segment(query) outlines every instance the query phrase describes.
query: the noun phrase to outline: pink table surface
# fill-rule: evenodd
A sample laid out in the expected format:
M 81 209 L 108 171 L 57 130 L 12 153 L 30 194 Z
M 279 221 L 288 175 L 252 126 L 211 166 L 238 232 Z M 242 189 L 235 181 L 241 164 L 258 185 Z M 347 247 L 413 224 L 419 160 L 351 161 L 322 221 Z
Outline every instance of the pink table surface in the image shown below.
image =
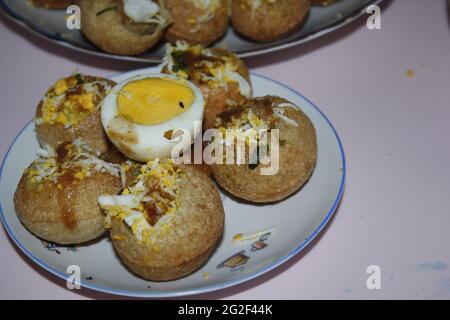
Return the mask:
M 259 278 L 234 288 L 194 297 L 201 299 L 229 298 L 240 299 L 393 298 L 419 299 L 424 298 L 450 299 L 450 204 L 450 39 L 448 11 L 444 0 L 395 0 L 382 6 L 382 30 L 368 30 L 363 19 L 319 40 L 288 50 L 247 60 L 252 71 L 274 78 L 296 89 L 316 103 L 335 125 L 343 141 L 348 161 L 348 178 L 343 202 L 330 225 L 312 245 L 285 265 Z M 105 76 L 137 68 L 144 65 L 97 58 L 71 51 L 46 42 L 16 26 L 2 17 L 0 21 L 0 79 L 1 83 L 0 152 L 2 157 L 15 135 L 33 116 L 36 105 L 42 94 L 54 80 L 75 70 Z M 87 290 L 67 291 L 64 282 L 42 270 L 20 252 L 9 239 L 4 229 L 0 227 L 0 298 L 86 299 L 115 297 Z M 373 263 L 381 267 L 381 290 L 368 290 L 366 286 L 366 268 Z M 415 70 L 415 77 L 406 77 L 407 69 Z

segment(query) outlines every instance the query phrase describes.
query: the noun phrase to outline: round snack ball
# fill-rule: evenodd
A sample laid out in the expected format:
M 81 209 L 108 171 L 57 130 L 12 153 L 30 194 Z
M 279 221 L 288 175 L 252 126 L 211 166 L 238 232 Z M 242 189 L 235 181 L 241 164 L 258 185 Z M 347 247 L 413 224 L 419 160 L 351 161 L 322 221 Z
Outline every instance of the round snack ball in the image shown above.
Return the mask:
M 135 274 L 145 279 L 153 281 L 167 281 L 177 279 L 189 275 L 205 263 L 212 253 L 222 236 L 224 228 L 224 212 L 220 196 L 214 184 L 206 175 L 190 166 L 180 165 L 176 171 L 181 170 L 181 175 L 177 184 L 179 190 L 172 202 L 177 204 L 171 213 L 167 213 L 158 219 L 153 221 L 151 229 L 143 229 L 149 231 L 151 241 L 140 239 L 132 230 L 139 230 L 139 226 L 136 221 L 130 226 L 121 219 L 111 218 L 111 236 L 114 247 L 124 264 Z M 149 214 L 153 212 L 144 203 L 143 207 L 147 210 L 146 221 L 150 221 Z M 133 194 L 133 186 L 129 190 Z
M 233 124 L 237 118 L 243 126 L 250 125 L 257 131 L 262 128 L 279 129 L 280 142 L 279 147 L 279 168 L 275 175 L 262 175 L 261 168 L 269 168 L 271 164 L 250 164 L 247 147 L 246 164 L 212 164 L 213 174 L 218 184 L 232 194 L 239 198 L 253 202 L 262 203 L 279 201 L 294 193 L 308 181 L 315 167 L 317 156 L 317 142 L 315 129 L 311 121 L 301 110 L 285 99 L 269 96 L 248 101 L 242 108 L 238 108 L 218 116 L 219 121 L 216 127 L 228 129 L 235 128 Z M 260 128 L 251 124 L 246 120 L 252 117 L 251 123 L 260 124 Z
M 19 183 L 14 196 L 15 209 L 19 218 L 26 228 L 39 237 L 48 241 L 61 244 L 79 244 L 95 239 L 105 232 L 104 220 L 105 218 L 98 204 L 98 197 L 103 194 L 117 194 L 121 189 L 121 181 L 118 170 L 111 171 L 111 165 L 93 157 L 86 159 L 83 155 L 80 159 L 97 161 L 89 165 L 67 159 L 61 161 L 57 158 L 61 156 L 60 152 L 57 156 L 42 157 L 34 161 L 24 173 Z M 94 167 L 99 164 L 105 170 L 99 170 Z
M 77 74 L 58 80 L 54 86 L 48 90 L 44 97 L 40 102 L 37 108 L 36 115 L 36 131 L 39 142 L 43 146 L 49 145 L 55 150 L 62 142 L 71 142 L 78 138 L 80 138 L 97 152 L 102 153 L 106 152 L 112 146 L 107 138 L 101 123 L 99 106 L 105 95 L 116 83 L 107 79 Z
M 211 128 L 214 124 L 216 115 L 239 104 L 246 99 L 252 97 L 252 88 L 250 76 L 248 69 L 242 60 L 237 57 L 234 53 L 220 48 L 204 48 L 201 46 L 190 46 L 185 43 L 178 42 L 176 46 L 169 46 L 166 55 L 166 60 L 174 62 L 167 64 L 161 72 L 175 75 L 189 80 L 199 87 L 205 100 L 204 119 L 203 127 L 206 129 Z M 224 78 L 219 76 L 225 74 Z
M 192 0 L 166 0 L 166 5 L 168 10 L 172 16 L 173 22 L 166 32 L 165 37 L 166 40 L 173 43 L 179 40 L 183 40 L 193 44 L 197 44 L 208 45 L 214 42 L 223 36 L 226 32 L 228 28 L 228 0 L 216 0 L 210 1 L 206 7 L 204 7 L 196 1 Z
M 233 27 L 240 33 L 252 40 L 260 42 L 269 42 L 281 39 L 294 31 L 302 24 L 310 10 L 311 0 L 263 0 L 259 1 L 247 0 L 232 0 L 231 9 L 231 19 Z
M 123 0 L 80 0 L 79 5 L 81 9 L 81 30 L 86 37 L 95 45 L 106 52 L 119 55 L 136 55 L 148 50 L 156 44 L 162 36 L 164 30 L 170 22 L 170 18 L 161 0 L 156 2 L 160 5 L 160 11 L 161 23 L 135 23 L 123 13 Z

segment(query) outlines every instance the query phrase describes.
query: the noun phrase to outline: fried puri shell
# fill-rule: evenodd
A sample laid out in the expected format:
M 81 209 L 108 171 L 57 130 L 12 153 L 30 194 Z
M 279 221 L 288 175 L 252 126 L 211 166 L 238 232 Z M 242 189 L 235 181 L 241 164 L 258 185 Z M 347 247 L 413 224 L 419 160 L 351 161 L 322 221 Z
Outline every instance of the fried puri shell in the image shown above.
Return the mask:
M 78 138 L 80 138 L 94 150 L 102 154 L 106 152 L 111 148 L 111 144 L 104 131 L 101 121 L 101 110 L 97 106 L 96 109 L 92 112 L 82 121 L 78 125 L 67 128 L 61 123 L 46 123 L 36 124 L 36 132 L 38 140 L 42 146 L 48 145 L 55 149 L 63 142 L 71 142 Z M 109 85 L 114 86 L 115 82 L 107 79 L 96 77 L 84 76 L 86 82 L 102 81 L 106 81 Z M 36 118 L 42 118 L 42 113 L 43 101 L 41 100 L 37 108 L 36 114 Z
M 251 6 L 252 0 L 232 0 L 231 7 L 231 19 L 233 27 L 240 33 L 252 40 L 260 42 L 271 42 L 282 38 L 288 35 L 300 26 L 309 12 L 311 4 L 311 0 L 278 0 L 274 1 L 262 0 L 259 8 L 253 11 Z
M 98 197 L 102 194 L 117 194 L 121 188 L 120 179 L 107 173 L 96 173 L 79 181 L 72 179 L 63 179 L 59 188 L 56 183 L 48 181 L 39 186 L 34 183 L 30 182 L 24 173 L 14 194 L 14 204 L 19 218 L 26 228 L 39 237 L 48 241 L 61 244 L 78 244 L 92 240 L 100 236 L 105 232 L 104 221 L 104 216 L 97 202 Z
M 248 164 L 239 165 L 233 164 L 213 164 L 212 167 L 213 174 L 218 184 L 236 197 L 253 202 L 262 203 L 279 201 L 287 197 L 295 192 L 305 184 L 311 175 L 315 166 L 317 157 L 317 142 L 315 129 L 309 118 L 299 109 L 286 108 L 284 115 L 298 123 L 298 127 L 292 126 L 284 121 L 278 120 L 278 125 L 280 137 L 279 158 L 279 171 L 274 175 L 261 175 L 261 168 L 268 165 L 259 164 L 256 169 L 252 169 Z M 288 101 L 281 98 L 268 96 L 250 101 L 247 103 L 254 106 L 269 102 L 270 105 L 273 102 L 283 103 Z
M 153 32 L 138 32 L 147 27 L 142 24 L 132 24 L 125 19 L 120 9 L 122 2 L 118 0 L 80 0 L 79 5 L 81 9 L 81 28 L 84 35 L 95 45 L 107 52 L 119 55 L 136 55 L 149 49 L 158 42 L 163 33 L 163 27 L 157 26 Z M 161 6 L 162 13 L 165 17 L 166 12 L 163 6 Z M 109 8 L 114 9 L 104 11 Z M 157 2 L 161 4 L 162 0 Z
M 223 233 L 224 223 L 224 212 L 220 196 L 213 182 L 205 175 L 189 166 L 179 166 L 185 171 L 186 176 L 182 178 L 178 198 L 179 205 L 174 214 L 173 224 L 166 234 L 157 239 L 156 245 L 158 249 L 139 242 L 125 223 L 113 218 L 111 233 L 113 244 L 122 261 L 132 272 L 145 279 L 155 281 L 167 281 L 177 279 L 188 275 L 205 263 L 212 253 Z
M 202 62 L 206 61 L 204 57 L 192 55 L 184 60 L 188 70 L 189 80 L 199 87 L 205 100 L 204 117 L 203 127 L 206 129 L 210 128 L 214 125 L 216 115 L 230 108 L 229 102 L 232 101 L 237 105 L 246 99 L 241 93 L 237 83 L 228 83 L 225 88 L 221 86 L 213 85 L 209 82 L 202 80 L 204 70 L 202 66 Z M 237 73 L 247 80 L 247 82 L 251 85 L 249 70 L 241 59 L 240 59 L 234 54 L 226 50 L 218 48 L 212 48 L 211 51 L 217 56 L 230 58 L 231 63 L 237 65 Z M 162 71 L 164 73 L 169 73 L 166 66 Z
M 208 45 L 216 41 L 226 33 L 228 26 L 228 0 L 220 0 L 220 6 L 215 10 L 214 17 L 204 22 L 197 21 L 208 14 L 206 11 L 196 7 L 191 0 L 166 0 L 166 5 L 169 12 L 171 13 L 173 21 L 172 25 L 168 28 L 165 34 L 165 39 L 170 42 L 175 42 L 179 40 L 183 40 L 193 44 L 197 44 Z

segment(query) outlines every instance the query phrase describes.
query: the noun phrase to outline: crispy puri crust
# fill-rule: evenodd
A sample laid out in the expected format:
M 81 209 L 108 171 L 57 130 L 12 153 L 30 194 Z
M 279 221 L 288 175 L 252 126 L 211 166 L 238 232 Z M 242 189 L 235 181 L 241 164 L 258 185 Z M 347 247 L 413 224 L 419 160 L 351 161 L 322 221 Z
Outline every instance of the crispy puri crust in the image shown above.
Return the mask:
M 193 28 L 192 24 L 189 24 L 188 20 L 204 15 L 204 11 L 195 7 L 190 1 L 184 0 L 166 0 L 166 5 L 171 14 L 173 19 L 173 23 L 167 30 L 165 34 L 165 39 L 170 42 L 175 42 L 178 40 L 184 40 L 190 43 L 195 44 L 209 45 L 217 40 L 226 33 L 228 26 L 228 0 L 221 0 L 221 5 L 216 11 L 214 18 L 211 20 L 200 24 L 198 28 L 194 32 L 190 32 Z
M 199 87 L 205 99 L 204 120 L 203 125 L 205 130 L 214 126 L 216 115 L 229 109 L 231 106 L 227 104 L 227 99 L 234 101 L 239 104 L 246 99 L 242 96 L 239 90 L 239 85 L 235 83 L 229 83 L 227 89 L 216 87 L 217 88 L 212 87 L 207 84 L 200 84 Z
M 98 108 L 93 112 L 77 126 L 65 130 L 64 125 L 57 123 L 53 124 L 45 123 L 36 125 L 36 132 L 38 140 L 42 146 L 49 145 L 55 149 L 63 142 L 71 142 L 78 138 L 80 138 L 95 151 L 96 151 L 102 154 L 108 151 L 111 146 L 101 123 L 101 112 L 100 108 Z M 107 79 L 96 77 L 87 76 L 88 80 L 92 81 L 98 80 L 107 81 L 111 86 L 115 86 L 115 82 Z M 36 118 L 40 118 L 42 115 L 42 101 L 41 99 L 36 111 Z
M 159 251 L 139 242 L 125 224 L 118 220 L 114 220 L 111 231 L 114 247 L 125 265 L 133 272 L 143 278 L 154 281 L 167 281 L 183 277 L 191 273 L 203 264 L 210 256 L 222 235 L 224 226 L 224 212 L 220 196 L 213 182 L 205 175 L 189 166 L 182 166 L 186 173 L 186 177 L 182 178 L 179 197 L 179 206 L 174 215 L 173 225 L 166 234 L 155 241 Z M 115 240 L 116 236 L 123 236 L 124 240 Z
M 278 0 L 275 4 L 262 3 L 260 8 L 256 12 L 252 19 L 252 11 L 250 8 L 242 9 L 247 7 L 245 4 L 247 0 L 233 0 L 231 6 L 231 19 L 233 27 L 241 34 L 255 41 L 264 42 L 271 42 L 285 37 L 299 27 L 306 17 L 309 12 L 311 4 L 311 0 Z
M 78 138 L 80 138 L 94 150 L 99 152 L 102 154 L 108 151 L 111 146 L 111 144 L 107 138 L 105 133 L 101 124 L 101 111 L 98 109 L 90 114 L 89 116 L 76 127 L 72 127 L 66 130 L 63 125 L 58 123 L 52 124 L 44 123 L 36 126 L 37 138 L 42 146 L 49 145 L 53 148 L 55 148 L 63 142 L 71 142 Z M 37 108 L 37 116 L 42 115 L 42 101 Z
M 260 165 L 254 170 L 250 169 L 248 165 L 212 165 L 213 174 L 219 185 L 229 192 L 237 197 L 250 201 L 260 203 L 273 202 L 281 200 L 292 194 L 305 184 L 313 172 L 317 158 L 317 141 L 315 129 L 309 118 L 302 111 L 289 108 L 285 109 L 285 115 L 298 123 L 298 128 L 281 121 L 279 126 L 280 134 L 280 141 L 286 141 L 284 145 L 280 146 L 279 169 L 277 174 L 270 176 L 264 176 L 260 174 L 262 165 Z M 287 102 L 287 100 L 272 97 L 278 101 Z
M 86 242 L 95 239 L 104 233 L 104 216 L 96 201 L 100 194 L 116 194 L 120 191 L 121 187 L 119 178 L 106 173 L 97 173 L 84 179 L 76 185 L 65 186 L 63 191 L 52 183 L 46 183 L 41 191 L 29 185 L 24 173 L 15 192 L 14 199 L 15 208 L 18 216 L 27 229 L 42 239 L 61 244 L 76 244 Z M 71 214 L 69 224 L 67 220 L 67 214 Z
M 238 83 L 229 83 L 226 88 L 212 86 L 207 83 L 192 80 L 200 88 L 205 100 L 204 123 L 204 129 L 212 128 L 215 122 L 216 115 L 227 110 L 231 107 L 226 101 L 231 100 L 238 104 L 239 104 L 246 99 L 240 92 Z M 247 80 L 247 82 L 251 85 L 249 70 L 241 59 L 240 59 L 234 54 L 222 49 L 212 49 L 217 53 L 222 55 L 231 57 L 233 63 L 238 66 L 237 73 Z M 195 74 L 192 78 L 196 79 Z
M 111 10 L 98 16 L 97 13 L 106 8 L 113 7 L 119 5 L 118 0 L 80 0 L 79 5 L 81 9 L 81 28 L 84 35 L 94 44 L 105 51 L 113 54 L 122 55 L 135 55 L 143 52 L 149 49 L 159 41 L 164 31 L 160 27 L 152 35 L 140 35 L 131 31 L 124 26 L 122 22 L 122 18 L 120 14 L 117 10 Z

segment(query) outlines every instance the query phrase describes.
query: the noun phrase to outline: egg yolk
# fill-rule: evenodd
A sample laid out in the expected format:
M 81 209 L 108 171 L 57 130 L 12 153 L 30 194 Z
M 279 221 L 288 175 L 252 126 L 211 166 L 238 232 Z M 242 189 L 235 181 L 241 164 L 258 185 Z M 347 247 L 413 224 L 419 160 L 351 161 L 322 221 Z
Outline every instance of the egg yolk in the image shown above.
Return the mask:
M 145 125 L 156 125 L 170 120 L 185 112 L 190 108 L 194 101 L 195 96 L 193 91 L 190 87 L 179 81 L 169 79 L 153 78 L 138 80 L 131 82 L 123 87 L 118 97 L 117 101 L 119 114 L 123 117 L 134 123 Z

